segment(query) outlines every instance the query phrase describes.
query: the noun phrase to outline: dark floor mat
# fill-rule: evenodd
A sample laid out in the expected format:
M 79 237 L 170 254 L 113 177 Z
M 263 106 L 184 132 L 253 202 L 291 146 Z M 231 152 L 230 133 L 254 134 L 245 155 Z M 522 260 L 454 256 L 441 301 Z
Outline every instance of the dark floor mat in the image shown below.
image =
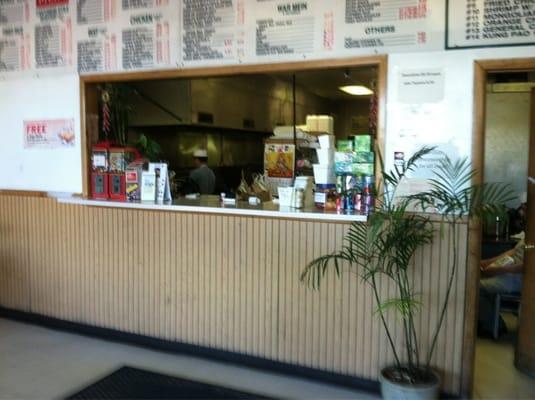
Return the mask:
M 104 378 L 74 394 L 67 397 L 69 399 L 267 399 L 269 398 L 249 393 L 243 392 L 200 382 L 192 381 L 130 367 L 122 367 Z

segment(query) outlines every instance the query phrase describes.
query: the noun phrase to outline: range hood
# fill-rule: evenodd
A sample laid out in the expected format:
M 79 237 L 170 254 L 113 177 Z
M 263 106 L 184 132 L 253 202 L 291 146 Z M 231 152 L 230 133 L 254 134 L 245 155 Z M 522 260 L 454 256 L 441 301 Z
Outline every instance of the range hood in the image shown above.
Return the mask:
M 134 127 L 155 126 L 188 125 L 254 132 L 271 132 L 276 125 L 287 125 L 292 123 L 292 97 L 290 84 L 281 80 L 267 77 L 261 80 L 244 76 L 237 78 L 220 78 L 188 79 L 133 82 L 128 84 L 138 94 L 131 97 L 129 104 L 133 111 L 129 124 Z

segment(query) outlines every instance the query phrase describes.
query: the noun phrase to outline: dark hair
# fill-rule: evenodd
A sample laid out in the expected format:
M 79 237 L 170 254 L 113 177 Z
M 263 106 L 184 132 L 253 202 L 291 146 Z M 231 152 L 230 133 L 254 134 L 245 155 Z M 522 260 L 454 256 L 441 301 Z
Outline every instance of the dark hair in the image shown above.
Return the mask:
M 207 163 L 208 159 L 208 157 L 195 157 L 195 159 L 196 159 L 203 163 Z

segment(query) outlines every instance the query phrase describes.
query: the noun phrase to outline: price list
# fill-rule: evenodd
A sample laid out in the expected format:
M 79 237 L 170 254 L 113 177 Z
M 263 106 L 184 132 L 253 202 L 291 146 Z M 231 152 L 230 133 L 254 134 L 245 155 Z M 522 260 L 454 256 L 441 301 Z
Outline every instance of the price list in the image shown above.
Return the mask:
M 73 62 L 72 58 L 73 44 L 71 5 L 68 0 L 36 0 L 36 18 L 38 22 L 35 26 L 34 30 L 35 48 L 35 64 L 37 68 L 53 68 L 71 66 Z
M 535 43 L 535 1 L 531 0 L 467 0 L 461 2 L 449 0 L 448 5 L 448 48 L 465 47 L 483 47 L 487 46 Z
M 121 0 L 122 4 L 122 10 L 139 9 L 145 9 L 157 7 L 168 6 L 169 4 L 169 0 Z
M 91 24 L 96 24 L 111 21 L 115 18 L 116 14 L 115 0 L 77 0 L 77 21 L 78 25 Z
M 238 3 L 242 6 L 243 1 L 221 0 L 182 0 L 182 59 L 186 62 L 191 61 L 212 60 L 231 59 L 236 57 L 236 49 L 238 37 L 235 31 L 237 21 Z
M 131 14 L 128 18 L 128 26 L 122 29 L 121 33 L 122 53 L 122 68 L 126 70 L 154 68 L 160 65 L 170 65 L 170 24 L 163 12 L 157 11 L 151 11 L 149 12 Z
M 26 70 L 31 67 L 31 50 L 30 46 L 31 40 L 30 35 L 31 27 L 28 23 L 30 18 L 30 12 L 28 0 L 0 0 L 0 72 L 18 72 Z
M 345 0 L 345 6 L 343 34 L 343 48 L 348 49 L 371 48 L 393 48 L 406 47 L 416 49 L 429 47 L 428 33 L 432 30 L 431 9 L 437 5 L 427 0 Z
M 314 51 L 314 45 L 316 17 L 314 16 L 313 2 L 309 1 L 295 2 L 264 2 L 260 0 L 256 5 L 256 13 L 257 17 L 255 22 L 256 34 L 256 56 L 263 56 L 289 54 L 306 54 Z
M 29 17 L 29 7 L 28 0 L 0 0 L 0 25 L 15 24 L 22 24 L 28 21 Z
M 84 38 L 80 38 L 77 42 L 77 53 L 78 71 L 81 73 L 109 71 L 117 69 L 117 34 L 111 30 L 107 25 L 88 28 L 84 33 Z M 77 35 L 82 37 L 82 34 Z

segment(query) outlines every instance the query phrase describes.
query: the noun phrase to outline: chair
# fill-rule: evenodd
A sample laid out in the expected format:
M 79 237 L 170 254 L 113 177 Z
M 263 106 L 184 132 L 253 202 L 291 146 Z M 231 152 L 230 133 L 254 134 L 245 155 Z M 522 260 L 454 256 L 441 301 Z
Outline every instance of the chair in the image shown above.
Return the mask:
M 495 299 L 494 317 L 493 328 L 493 338 L 498 340 L 499 334 L 499 330 L 500 314 L 502 311 L 507 312 L 511 312 L 515 313 L 519 315 L 521 308 L 521 293 L 508 293 L 506 294 L 496 294 Z

